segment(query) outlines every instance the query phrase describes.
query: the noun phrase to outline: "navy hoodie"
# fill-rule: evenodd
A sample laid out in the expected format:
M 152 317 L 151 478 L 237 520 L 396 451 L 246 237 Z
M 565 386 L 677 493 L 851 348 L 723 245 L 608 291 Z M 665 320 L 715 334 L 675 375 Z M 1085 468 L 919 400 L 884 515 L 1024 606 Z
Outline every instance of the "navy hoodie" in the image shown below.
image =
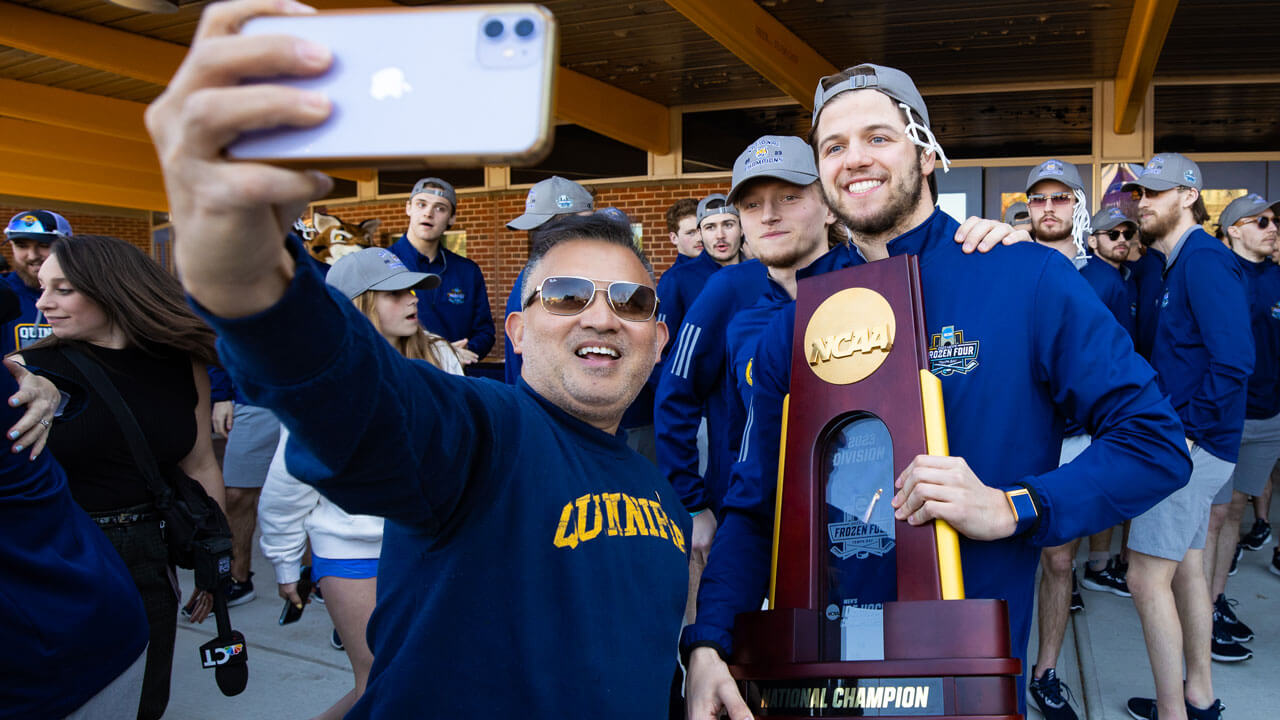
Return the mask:
M 987 254 L 965 255 L 953 238 L 959 224 L 937 209 L 925 222 L 888 243 L 889 255 L 915 254 L 920 260 L 927 332 L 933 342 L 942 337 L 973 346 L 974 354 L 965 362 L 935 358 L 930 369 L 941 379 L 950 447 L 988 485 L 1007 491 L 1025 482 L 1038 496 L 1042 514 L 1034 532 L 987 543 L 960 537 L 966 595 L 975 598 L 1002 598 L 1008 601 L 1014 653 L 1025 660 L 1034 596 L 1034 577 L 1041 548 L 1064 543 L 1138 515 L 1187 482 L 1191 466 L 1177 417 L 1157 385 L 1151 367 L 1133 351 L 1132 342 L 1074 268 L 1059 252 L 1029 242 L 996 248 Z M 683 630 L 682 650 L 705 644 L 725 654 L 731 650 L 731 629 L 738 613 L 759 609 L 769 581 L 782 402 L 789 389 L 795 304 L 781 309 L 761 334 L 754 361 L 751 427 L 744 460 L 734 466 L 732 483 L 699 592 L 697 622 Z M 1058 468 L 1064 416 L 1078 420 L 1095 438 L 1078 460 Z M 857 252 L 827 255 L 799 274 L 806 277 L 865 262 Z
M 1245 274 L 1233 252 L 1196 225 L 1182 236 L 1167 257 L 1151 360 L 1161 384 L 1181 418 L 1186 437 L 1197 442 L 1217 458 L 1233 463 L 1237 460 L 1246 406 L 1246 387 L 1253 368 L 1255 352 L 1246 297 Z
M 410 271 L 439 274 L 443 282 L 432 290 L 417 290 L 419 323 L 427 330 L 443 337 L 450 342 L 466 338 L 468 347 L 482 361 L 493 347 L 496 337 L 494 323 L 485 282 L 478 266 L 472 261 L 448 250 L 440 243 L 435 261 L 431 261 L 413 246 L 405 234 L 388 249 L 403 261 Z
M 736 458 L 745 418 L 733 384 L 726 381 L 727 354 L 726 329 L 733 316 L 759 299 L 767 287 L 767 269 L 758 261 L 752 260 L 727 267 L 711 276 L 685 316 L 661 373 L 654 406 L 655 443 L 658 466 L 670 481 L 688 510 L 694 512 L 709 508 L 718 515 L 728 484 L 730 466 Z M 707 417 L 708 454 L 705 478 L 698 474 L 699 458 L 696 436 L 704 409 Z M 684 264 L 690 266 L 699 261 L 694 260 Z
M 1254 370 L 1248 381 L 1246 419 L 1267 419 L 1280 413 L 1280 267 L 1266 259 L 1256 264 L 1237 255 L 1237 260 L 1249 282 L 1248 289 L 1248 298 L 1255 349 Z
M 565 413 L 525 385 L 455 377 L 397 354 L 348 300 L 302 266 L 278 304 L 249 318 L 225 319 L 200 312 L 219 335 L 219 352 L 235 381 L 255 403 L 271 409 L 292 432 L 285 457 L 290 472 L 348 511 L 387 518 L 378 573 L 377 605 L 367 629 L 374 660 L 367 689 L 347 718 L 466 717 L 487 714 L 503 717 L 560 718 L 577 713 L 648 719 L 665 715 L 675 646 L 687 592 L 686 540 L 691 523 L 667 482 L 617 435 L 606 434 Z

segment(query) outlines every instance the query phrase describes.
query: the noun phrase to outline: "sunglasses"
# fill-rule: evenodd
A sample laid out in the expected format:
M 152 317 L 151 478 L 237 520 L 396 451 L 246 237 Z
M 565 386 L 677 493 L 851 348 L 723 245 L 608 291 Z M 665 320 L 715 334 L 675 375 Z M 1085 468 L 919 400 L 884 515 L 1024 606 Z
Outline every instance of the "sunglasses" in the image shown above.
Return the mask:
M 609 282 L 605 288 L 597 288 L 595 281 L 584 277 L 568 276 L 552 276 L 544 279 L 523 304 L 522 309 L 526 309 L 533 303 L 535 296 L 540 296 L 543 308 L 553 315 L 572 316 L 587 310 L 598 292 L 604 292 L 609 306 L 615 315 L 623 320 L 637 322 L 649 321 L 654 316 L 658 302 L 654 289 L 646 285 L 632 282 L 618 281 Z
M 1039 208 L 1049 204 L 1053 204 L 1064 205 L 1073 203 L 1075 199 L 1074 194 L 1067 192 L 1061 192 L 1048 195 L 1038 193 L 1027 196 L 1027 203 L 1029 207 L 1034 207 Z
M 1106 235 L 1113 242 L 1118 242 L 1122 236 L 1125 241 L 1128 241 L 1132 239 L 1136 233 L 1133 229 L 1122 230 L 1114 229 L 1106 231 L 1099 231 L 1093 234 L 1098 235 Z
M 1265 230 L 1270 226 L 1274 224 L 1280 229 L 1280 222 L 1275 218 L 1264 216 L 1258 216 L 1254 218 L 1242 219 L 1236 223 L 1237 226 L 1252 223 L 1256 223 L 1260 230 Z

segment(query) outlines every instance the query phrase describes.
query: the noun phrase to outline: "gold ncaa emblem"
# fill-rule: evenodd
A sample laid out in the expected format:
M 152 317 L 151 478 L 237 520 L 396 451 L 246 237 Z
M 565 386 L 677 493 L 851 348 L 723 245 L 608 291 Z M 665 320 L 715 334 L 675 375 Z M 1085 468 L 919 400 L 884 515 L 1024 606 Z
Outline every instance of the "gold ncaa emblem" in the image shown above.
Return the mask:
M 866 288 L 850 288 L 838 292 L 827 298 L 812 315 L 805 332 L 803 346 L 808 364 L 815 374 L 826 382 L 839 385 L 851 384 L 865 379 L 878 369 L 892 349 L 896 331 L 894 311 L 888 301 L 881 294 Z

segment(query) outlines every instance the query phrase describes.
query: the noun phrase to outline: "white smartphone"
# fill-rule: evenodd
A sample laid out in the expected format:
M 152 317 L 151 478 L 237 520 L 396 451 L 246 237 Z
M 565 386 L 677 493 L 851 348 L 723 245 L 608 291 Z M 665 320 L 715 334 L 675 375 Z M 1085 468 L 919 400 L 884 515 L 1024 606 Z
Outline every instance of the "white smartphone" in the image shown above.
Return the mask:
M 334 63 L 324 74 L 309 78 L 265 78 L 260 81 L 326 92 L 333 103 L 332 115 L 322 124 L 309 128 L 280 128 L 244 134 L 227 148 L 228 157 L 298 167 L 360 167 L 405 168 L 499 164 L 526 165 L 538 162 L 550 150 L 555 72 L 559 52 L 556 21 L 546 9 L 532 4 L 414 7 L 324 12 L 315 15 L 259 17 L 248 21 L 240 32 L 245 35 L 284 34 L 298 36 L 331 48 Z

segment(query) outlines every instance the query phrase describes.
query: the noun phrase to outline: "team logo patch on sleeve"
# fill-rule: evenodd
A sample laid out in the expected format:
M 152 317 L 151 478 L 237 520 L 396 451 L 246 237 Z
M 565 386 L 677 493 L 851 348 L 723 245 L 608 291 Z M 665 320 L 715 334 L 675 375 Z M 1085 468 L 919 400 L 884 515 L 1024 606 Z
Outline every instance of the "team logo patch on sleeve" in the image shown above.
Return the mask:
M 940 377 L 946 377 L 957 373 L 967 374 L 979 366 L 979 340 L 965 341 L 963 330 L 958 330 L 953 326 L 944 326 L 939 333 L 932 334 L 928 354 L 931 372 Z
M 753 364 L 753 358 L 749 358 L 745 370 L 745 380 L 748 386 L 753 386 L 752 374 Z M 1278 304 L 1276 308 L 1280 308 L 1280 304 Z M 1275 310 L 1273 308 L 1273 314 L 1275 314 Z

